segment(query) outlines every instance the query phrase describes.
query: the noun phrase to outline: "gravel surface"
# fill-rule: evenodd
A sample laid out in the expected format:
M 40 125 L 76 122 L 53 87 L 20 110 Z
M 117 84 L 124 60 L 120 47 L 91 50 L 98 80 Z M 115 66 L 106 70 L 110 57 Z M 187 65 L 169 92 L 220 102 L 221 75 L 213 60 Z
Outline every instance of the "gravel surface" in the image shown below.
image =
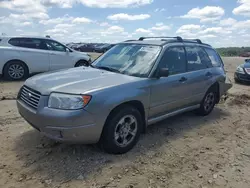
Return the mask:
M 160 187 L 177 188 L 208 188 L 212 187 L 243 188 L 250 188 L 250 118 L 249 114 L 250 106 L 250 86 L 246 85 L 235 84 L 229 93 L 227 100 L 218 104 L 212 114 L 206 117 L 200 117 L 191 112 L 174 117 L 149 127 L 146 134 L 143 134 L 137 146 L 127 154 L 115 156 L 104 153 L 95 145 L 69 145 L 56 143 L 42 136 L 20 117 L 16 109 L 15 98 L 19 89 L 23 82 L 12 82 L 0 81 L 0 188 L 42 188 L 46 187 L 59 188 L 106 188 L 110 187 L 129 188 L 156 188 Z M 240 58 L 223 58 L 229 76 L 233 82 L 233 74 L 237 66 L 244 61 Z

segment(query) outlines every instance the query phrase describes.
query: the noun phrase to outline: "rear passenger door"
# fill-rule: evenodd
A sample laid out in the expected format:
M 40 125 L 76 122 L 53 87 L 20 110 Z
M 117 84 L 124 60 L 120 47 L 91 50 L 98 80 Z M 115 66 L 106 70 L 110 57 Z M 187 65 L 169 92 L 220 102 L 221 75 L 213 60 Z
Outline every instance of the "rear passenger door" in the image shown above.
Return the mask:
M 9 40 L 9 44 L 11 44 L 13 46 L 17 46 L 20 53 L 20 60 L 24 61 L 27 65 L 30 73 L 43 72 L 44 72 L 49 70 L 49 64 L 50 64 L 48 51 L 45 44 L 44 44 L 42 40 L 35 38 L 12 38 Z
M 187 75 L 188 79 L 189 91 L 191 96 L 190 101 L 191 104 L 197 104 L 201 102 L 206 92 L 209 85 L 211 85 L 213 74 L 211 70 L 212 66 L 211 61 L 208 56 L 204 49 L 199 46 L 195 46 L 191 45 L 189 46 L 185 46 L 186 51 L 187 63 Z

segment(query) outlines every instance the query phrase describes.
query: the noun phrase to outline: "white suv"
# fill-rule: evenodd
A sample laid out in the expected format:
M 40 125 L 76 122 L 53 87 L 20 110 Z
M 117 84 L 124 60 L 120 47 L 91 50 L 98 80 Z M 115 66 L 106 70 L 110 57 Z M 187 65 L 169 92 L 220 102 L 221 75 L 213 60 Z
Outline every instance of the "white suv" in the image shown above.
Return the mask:
M 24 78 L 31 74 L 49 71 L 80 66 L 90 63 L 91 59 L 89 55 L 85 53 L 76 51 L 67 47 L 64 45 L 54 40 L 49 38 L 25 37 L 0 37 L 0 75 L 2 74 L 6 79 L 11 80 L 19 80 Z

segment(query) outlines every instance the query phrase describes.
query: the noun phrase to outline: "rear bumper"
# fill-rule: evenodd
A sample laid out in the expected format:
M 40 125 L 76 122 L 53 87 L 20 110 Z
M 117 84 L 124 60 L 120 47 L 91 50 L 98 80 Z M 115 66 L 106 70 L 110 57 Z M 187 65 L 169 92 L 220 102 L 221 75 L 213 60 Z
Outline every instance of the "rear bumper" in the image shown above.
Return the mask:
M 232 88 L 233 85 L 231 81 L 227 76 L 226 79 L 224 82 L 219 82 L 220 86 L 220 96 L 221 96 L 225 95 L 230 88 Z
M 250 75 L 246 74 L 247 73 L 244 74 L 236 72 L 235 71 L 234 77 L 236 80 L 241 81 L 250 82 Z
M 98 143 L 102 130 L 102 126 L 97 125 L 94 120 L 95 118 L 91 114 L 84 110 L 69 111 L 63 110 L 52 109 L 45 107 L 35 110 L 19 100 L 17 100 L 17 107 L 20 114 L 30 125 L 39 131 L 44 135 L 54 140 L 65 142 L 78 143 L 89 144 Z

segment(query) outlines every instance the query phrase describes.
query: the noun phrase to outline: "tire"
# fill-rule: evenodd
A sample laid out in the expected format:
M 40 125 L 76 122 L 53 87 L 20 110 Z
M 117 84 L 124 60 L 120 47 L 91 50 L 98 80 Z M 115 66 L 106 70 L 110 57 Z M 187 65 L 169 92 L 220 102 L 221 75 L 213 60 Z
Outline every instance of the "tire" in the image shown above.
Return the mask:
M 217 100 L 217 94 L 218 92 L 216 87 L 211 87 L 206 93 L 200 105 L 200 107 L 197 111 L 198 114 L 202 116 L 206 116 L 210 114 L 214 108 L 215 105 Z
M 82 60 L 78 61 L 75 65 L 75 67 L 86 66 L 88 66 L 88 62 L 84 60 Z
M 4 67 L 3 74 L 4 72 L 4 78 L 7 80 L 21 80 L 28 77 L 29 73 L 27 66 L 22 62 L 18 61 L 10 61 L 12 62 L 8 62 Z
M 123 154 L 127 152 L 133 148 L 135 146 L 139 139 L 140 135 L 142 131 L 143 125 L 142 117 L 140 113 L 137 109 L 132 106 L 128 105 L 125 105 L 120 108 L 114 113 L 110 117 L 105 124 L 101 138 L 99 144 L 107 153 L 114 154 Z M 130 126 L 122 125 L 121 123 L 123 122 L 128 124 L 126 125 L 130 124 Z M 128 122 L 133 122 L 134 120 L 134 123 L 130 123 Z M 127 139 L 128 143 L 125 143 Z M 129 126 L 130 128 L 130 133 L 129 130 Z

